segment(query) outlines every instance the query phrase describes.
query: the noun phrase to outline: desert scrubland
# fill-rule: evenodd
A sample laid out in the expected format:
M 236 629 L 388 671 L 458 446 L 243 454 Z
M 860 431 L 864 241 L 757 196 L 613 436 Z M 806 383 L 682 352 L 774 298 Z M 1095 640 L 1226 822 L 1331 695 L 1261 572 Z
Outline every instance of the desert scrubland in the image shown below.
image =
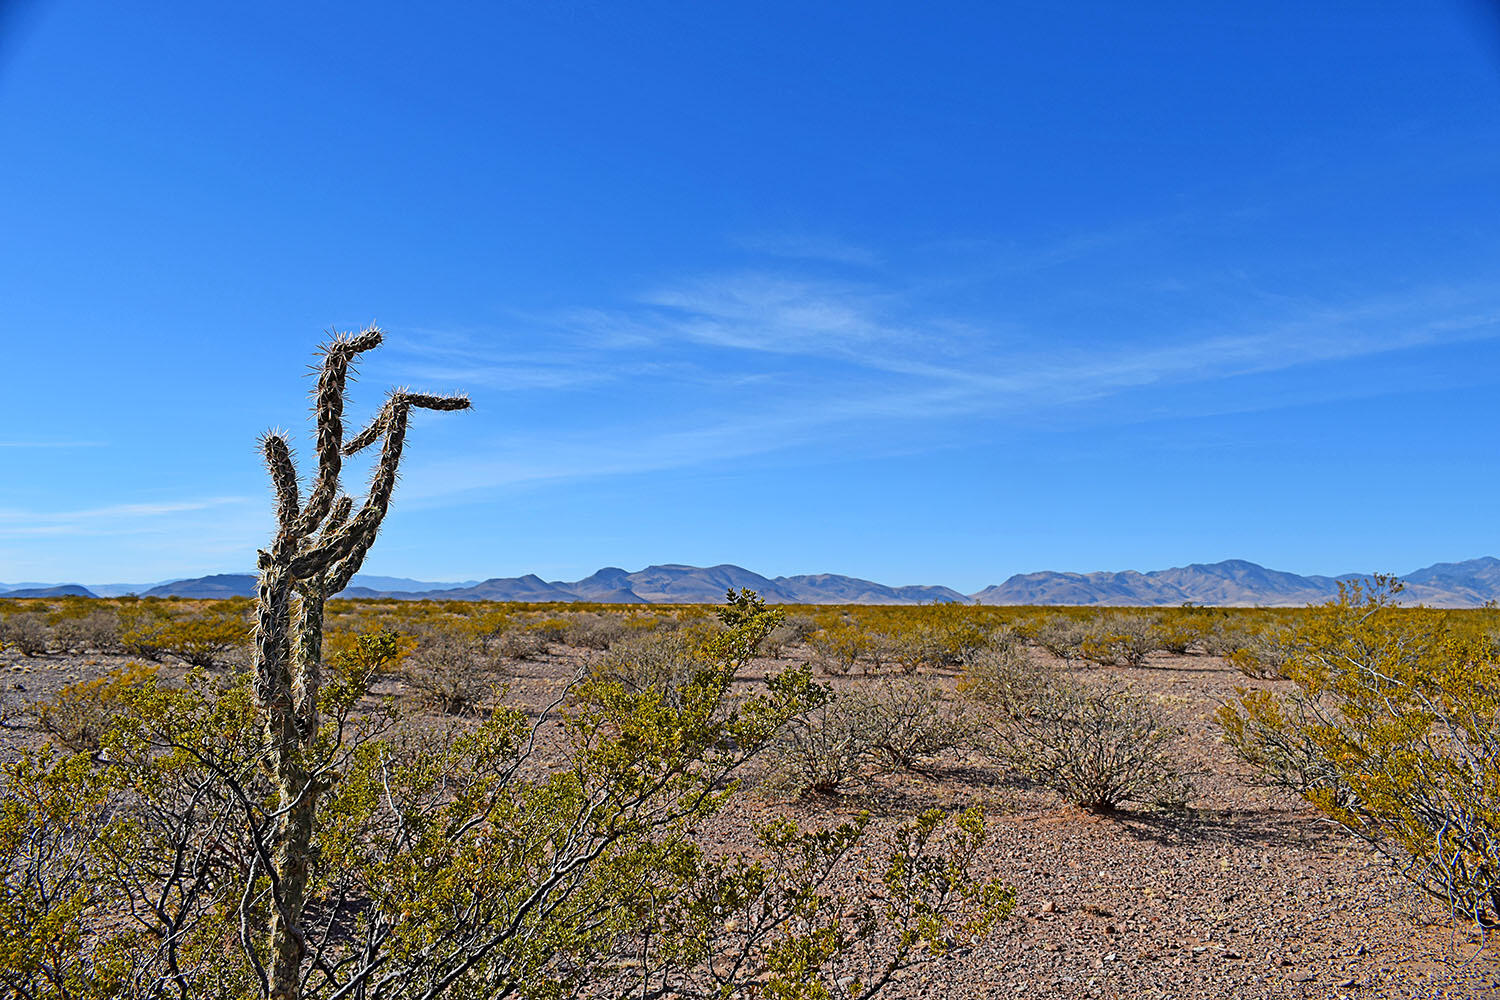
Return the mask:
M 1496 612 L 1394 608 L 1379 581 L 1339 603 L 1305 610 L 810 606 L 766 609 L 745 594 L 724 607 L 332 601 L 327 604 L 322 716 L 320 825 L 306 890 L 313 941 L 303 995 L 572 995 L 1189 997 L 1482 996 L 1500 988 L 1500 971 L 1482 928 L 1496 917 L 1488 840 L 1500 769 L 1494 750 Z M 249 692 L 251 601 L 61 600 L 3 602 L 4 899 L 0 901 L 0 959 L 12 996 L 234 995 L 256 989 L 253 948 L 270 920 L 258 832 L 278 822 L 256 763 L 258 729 Z M 588 859 L 564 842 L 588 802 L 624 831 Z M 455 955 L 478 953 L 480 935 L 514 917 L 520 932 L 442 984 Z M 338 991 L 362 961 L 373 966 L 356 990 Z

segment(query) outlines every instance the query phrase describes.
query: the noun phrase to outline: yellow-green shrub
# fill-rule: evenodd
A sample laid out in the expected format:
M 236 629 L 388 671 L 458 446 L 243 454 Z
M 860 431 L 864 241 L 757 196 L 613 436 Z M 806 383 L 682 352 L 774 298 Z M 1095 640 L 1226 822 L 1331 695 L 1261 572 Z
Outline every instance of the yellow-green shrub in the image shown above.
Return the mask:
M 51 700 L 37 703 L 33 710 L 40 726 L 62 746 L 74 752 L 92 752 L 99 749 L 101 739 L 114 718 L 128 709 L 130 695 L 155 680 L 156 668 L 135 664 L 130 665 L 100 678 L 74 683 L 65 687 Z
M 1078 645 L 1078 654 L 1084 658 L 1104 665 L 1123 666 L 1139 666 L 1144 664 L 1149 654 L 1161 648 L 1156 632 L 1156 620 L 1153 615 L 1137 612 L 1111 612 L 1087 624 Z
M 247 617 L 248 601 L 221 601 L 167 619 L 154 633 L 154 643 L 159 650 L 177 657 L 194 666 L 211 667 L 221 663 L 230 652 L 249 646 L 252 628 Z
M 870 656 L 873 649 L 873 640 L 870 633 L 855 625 L 846 622 L 827 626 L 809 636 L 808 641 L 817 655 L 819 664 L 827 672 L 841 675 L 849 673 L 862 659 Z
M 122 648 L 128 653 L 154 662 L 159 660 L 164 652 L 163 637 L 171 625 L 172 620 L 167 608 L 158 602 L 141 601 L 137 602 L 123 602 L 119 614 L 119 641 Z
M 1367 586 L 1342 586 L 1339 600 L 1308 611 L 1287 635 L 1288 654 L 1280 672 L 1295 685 L 1290 692 L 1243 691 L 1217 713 L 1226 743 L 1266 781 L 1292 790 L 1336 823 L 1393 859 L 1402 875 L 1470 921 L 1486 927 L 1500 926 L 1500 664 L 1493 645 L 1440 611 L 1397 607 L 1398 582 L 1378 577 Z

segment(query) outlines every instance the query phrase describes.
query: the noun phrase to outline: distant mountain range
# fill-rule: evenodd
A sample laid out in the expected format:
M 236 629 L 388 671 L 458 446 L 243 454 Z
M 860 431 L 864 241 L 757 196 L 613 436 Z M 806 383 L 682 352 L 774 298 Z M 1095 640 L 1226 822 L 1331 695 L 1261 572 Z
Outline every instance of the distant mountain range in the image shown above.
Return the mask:
M 1142 573 L 1134 571 L 1088 573 L 1044 572 L 1019 574 L 970 596 L 942 586 L 890 586 L 847 576 L 824 574 L 769 578 L 734 565 L 699 567 L 677 564 L 654 565 L 635 572 L 609 566 L 577 582 L 545 581 L 535 575 L 455 583 L 428 583 L 404 578 L 356 575 L 342 597 L 539 602 L 676 603 L 718 603 L 728 589 L 750 588 L 774 604 L 906 604 L 966 602 L 994 605 L 1172 606 L 1187 603 L 1224 606 L 1297 606 L 1324 601 L 1335 595 L 1340 580 L 1357 580 L 1366 575 L 1306 576 L 1269 569 L 1241 559 Z M 1500 598 L 1500 559 L 1487 557 L 1456 563 L 1441 563 L 1405 574 L 1405 601 L 1440 607 L 1474 607 Z M 193 598 L 253 597 L 256 577 L 251 574 L 224 574 L 124 589 L 131 585 L 117 584 L 88 588 L 75 584 L 0 584 L 0 597 L 115 596 L 125 593 Z

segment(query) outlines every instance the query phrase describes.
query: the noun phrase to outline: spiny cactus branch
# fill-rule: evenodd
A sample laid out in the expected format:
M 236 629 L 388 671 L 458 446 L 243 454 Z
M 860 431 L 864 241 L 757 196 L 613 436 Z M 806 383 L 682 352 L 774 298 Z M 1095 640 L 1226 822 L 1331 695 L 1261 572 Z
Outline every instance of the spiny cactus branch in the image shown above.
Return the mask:
M 342 527 L 351 512 L 353 503 L 352 498 L 347 495 L 341 495 L 334 504 L 332 509 L 324 523 L 319 536 L 325 539 Z
M 367 447 L 379 438 L 384 431 L 388 415 L 387 408 L 382 408 L 365 428 L 343 445 L 342 451 L 343 457 L 350 457 Z
M 321 347 L 324 358 L 314 396 L 317 425 L 318 476 L 312 493 L 297 527 L 300 534 L 306 536 L 315 530 L 328 511 L 336 494 L 343 456 L 342 447 L 343 428 L 342 419 L 347 382 L 352 375 L 352 364 L 358 354 L 378 346 L 384 336 L 378 328 L 371 327 L 354 336 L 336 334 Z
M 372 444 L 388 431 L 395 412 L 399 408 L 419 408 L 443 411 L 463 410 L 471 406 L 470 398 L 462 394 L 443 396 L 407 392 L 403 390 L 397 390 L 392 392 L 387 402 L 362 431 L 343 445 L 343 457 L 350 457 Z
M 297 475 L 289 446 L 284 436 L 273 431 L 262 438 L 262 450 L 277 496 L 277 517 L 281 533 L 286 532 L 299 517 L 299 489 Z

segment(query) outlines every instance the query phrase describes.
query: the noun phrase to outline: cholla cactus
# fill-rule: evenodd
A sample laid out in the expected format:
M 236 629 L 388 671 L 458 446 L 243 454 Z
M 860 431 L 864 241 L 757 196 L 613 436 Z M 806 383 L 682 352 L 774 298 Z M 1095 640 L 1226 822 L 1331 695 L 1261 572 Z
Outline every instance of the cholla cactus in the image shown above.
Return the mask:
M 373 327 L 351 336 L 335 334 L 322 348 L 323 358 L 315 394 L 318 471 L 305 505 L 301 502 L 298 476 L 285 435 L 269 432 L 260 442 L 276 492 L 278 529 L 270 547 L 260 551 L 253 690 L 266 724 L 270 765 L 277 782 L 280 801 L 274 846 L 271 996 L 288 1000 L 300 994 L 300 968 L 304 951 L 300 929 L 315 803 L 323 790 L 304 760 L 317 732 L 324 600 L 343 589 L 362 563 L 386 515 L 397 477 L 411 409 L 462 410 L 470 405 L 466 396 L 434 396 L 394 390 L 372 422 L 352 439 L 344 441 L 343 413 L 346 386 L 355 357 L 381 344 L 382 332 Z M 366 497 L 356 514 L 353 500 L 339 490 L 343 459 L 379 441 L 383 444 Z

